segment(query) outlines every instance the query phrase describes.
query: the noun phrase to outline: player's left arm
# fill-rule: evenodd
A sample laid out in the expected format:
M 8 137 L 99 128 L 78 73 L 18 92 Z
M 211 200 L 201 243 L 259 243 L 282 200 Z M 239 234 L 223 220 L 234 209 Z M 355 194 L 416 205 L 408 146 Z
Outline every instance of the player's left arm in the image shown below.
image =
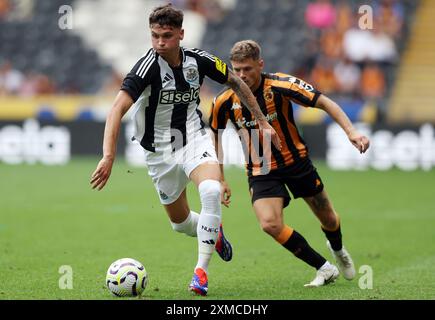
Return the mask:
M 339 105 L 335 102 L 323 94 L 320 95 L 316 102 L 315 107 L 323 110 L 338 124 L 344 130 L 350 141 L 361 153 L 365 153 L 369 147 L 370 143 L 369 139 L 365 136 L 359 133 L 354 127 L 352 123 L 348 117 Z
M 93 189 L 97 189 L 99 190 L 103 189 L 109 179 L 116 154 L 117 142 L 121 126 L 121 120 L 122 118 L 133 104 L 133 100 L 131 97 L 126 91 L 120 90 L 107 116 L 104 133 L 103 146 L 103 157 L 98 164 L 96 169 L 92 174 L 90 183 Z
M 225 179 L 224 168 L 224 163 L 223 165 L 224 158 L 222 142 L 222 136 L 226 126 L 229 116 L 225 109 L 222 105 L 223 103 L 222 99 L 218 99 L 216 96 L 213 101 L 209 121 L 209 125 L 212 131 L 214 142 L 215 151 L 218 157 L 219 164 L 221 173 L 221 203 L 227 207 L 229 207 L 231 195 L 231 190 L 228 184 Z

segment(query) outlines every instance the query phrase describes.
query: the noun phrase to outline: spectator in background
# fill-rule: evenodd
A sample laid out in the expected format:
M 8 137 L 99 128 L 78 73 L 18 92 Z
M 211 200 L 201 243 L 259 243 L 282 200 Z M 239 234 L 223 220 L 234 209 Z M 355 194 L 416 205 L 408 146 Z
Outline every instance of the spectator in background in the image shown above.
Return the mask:
M 404 9 L 403 5 L 400 1 L 392 0 L 380 0 L 374 7 L 374 12 L 377 23 L 384 31 L 387 34 L 394 40 L 399 41 L 402 34 L 402 30 L 404 22 Z
M 46 75 L 42 74 L 37 74 L 32 72 L 27 74 L 24 80 L 20 89 L 19 94 L 22 96 L 30 97 L 38 95 L 45 95 L 52 94 L 56 93 L 56 88 L 52 80 Z
M 385 119 L 386 109 L 386 101 L 385 96 L 387 88 L 386 78 L 383 72 L 377 64 L 372 62 L 372 63 L 367 63 L 362 72 L 361 81 L 361 93 L 364 98 L 370 101 L 376 105 L 377 113 L 377 121 L 382 121 Z
M 334 6 L 330 0 L 319 0 L 308 4 L 305 13 L 305 19 L 306 23 L 310 28 L 321 29 L 325 29 L 330 27 L 334 25 L 336 20 L 336 10 Z
M 36 7 L 35 1 L 31 0 L 15 0 L 14 12 L 13 16 L 15 19 L 23 21 L 32 19 L 33 17 L 34 11 L 35 5 Z
M 379 66 L 374 63 L 368 63 L 363 69 L 361 77 L 361 87 L 362 95 L 367 98 L 376 100 L 383 97 L 385 93 L 386 87 L 385 78 L 383 73 Z
M 0 67 L 0 95 L 11 95 L 18 94 L 24 81 L 24 76 L 20 71 L 13 69 L 12 65 L 9 61 L 5 61 Z
M 352 21 L 353 17 L 352 13 L 352 9 L 349 4 L 349 3 L 344 0 L 342 0 L 337 4 L 336 9 L 336 29 L 339 34 L 342 35 L 349 29 L 352 27 Z
M 43 74 L 38 74 L 36 77 L 36 93 L 39 95 L 46 95 L 53 94 L 57 91 L 53 82 L 47 75 Z
M 343 38 L 343 49 L 346 56 L 352 61 L 359 63 L 369 60 L 379 62 L 394 62 L 397 56 L 397 50 L 393 39 L 387 34 L 384 31 L 380 25 L 375 23 L 376 27 L 371 30 L 362 30 L 356 27 L 351 29 L 346 32 Z
M 117 91 L 121 86 L 123 81 L 123 77 L 119 73 L 114 70 L 113 70 L 111 75 L 104 83 L 100 91 L 101 94 L 108 95 L 113 95 L 113 93 Z
M 32 72 L 31 72 L 26 75 L 26 76 L 20 89 L 19 95 L 25 97 L 31 97 L 36 95 L 37 93 L 37 81 L 36 76 L 37 75 Z
M 12 8 L 11 4 L 9 0 L 0 0 L 0 20 L 2 20 L 6 19 Z
M 381 24 L 379 22 L 373 30 L 371 30 L 370 35 L 366 48 L 367 57 L 369 60 L 381 63 L 386 64 L 394 63 L 398 55 L 395 42 L 393 40 L 384 30 Z
M 330 28 L 330 29 L 323 31 L 320 40 L 321 49 L 323 54 L 327 57 L 333 59 L 339 59 L 341 55 L 342 51 L 342 45 L 341 47 L 342 39 L 342 35 L 333 28 Z
M 185 0 L 185 8 L 192 11 L 196 12 L 200 14 L 210 21 L 220 21 L 223 17 L 225 12 L 222 7 L 219 0 L 210 0 L 206 1 L 198 0 Z
M 340 93 L 352 97 L 356 98 L 359 90 L 358 86 L 360 82 L 361 76 L 361 72 L 359 67 L 346 58 L 345 58 L 335 65 L 334 69 L 334 73 L 337 83 L 337 88 Z
M 319 90 L 325 94 L 333 95 L 337 89 L 337 80 L 336 80 L 333 68 L 334 66 L 332 61 L 324 58 L 319 58 L 317 62 L 311 73 L 311 82 L 315 83 Z
M 359 63 L 363 63 L 367 58 L 368 52 L 367 47 L 369 46 L 371 39 L 371 32 L 368 30 L 363 30 L 359 28 L 356 24 L 353 27 L 345 32 L 343 39 L 342 45 L 345 56 L 353 62 Z

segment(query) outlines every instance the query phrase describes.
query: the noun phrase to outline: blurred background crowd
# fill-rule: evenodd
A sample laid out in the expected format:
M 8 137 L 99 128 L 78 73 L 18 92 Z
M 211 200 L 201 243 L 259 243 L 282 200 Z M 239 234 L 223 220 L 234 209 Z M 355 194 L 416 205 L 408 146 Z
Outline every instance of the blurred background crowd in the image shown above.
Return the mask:
M 419 7 L 425 6 L 425 11 L 435 10 L 435 6 L 429 1 L 396 0 L 350 1 L 334 0 L 172 0 L 174 5 L 185 10 L 186 46 L 197 47 L 210 51 L 228 62 L 228 53 L 234 42 L 244 39 L 255 39 L 262 46 L 266 72 L 284 72 L 299 77 L 316 86 L 319 90 L 337 100 L 352 119 L 370 122 L 382 122 L 386 120 L 392 103 L 400 108 L 399 97 L 408 95 L 406 89 L 400 91 L 400 83 L 411 92 L 415 91 L 400 70 L 418 61 L 419 57 L 406 61 L 404 53 L 413 49 L 409 41 L 417 20 Z M 147 23 L 148 14 L 153 7 L 166 2 L 133 0 L 121 2 L 100 0 L 0 0 L 0 97 L 15 97 L 26 98 L 44 95 L 115 95 L 124 76 L 151 44 Z M 63 31 L 59 26 L 59 9 L 64 3 L 72 7 L 73 29 Z M 207 82 L 202 94 L 206 116 L 210 100 L 221 88 L 217 85 Z M 306 122 L 329 121 L 318 116 L 305 115 L 303 110 L 295 114 Z M 8 117 L 0 112 L 0 117 Z

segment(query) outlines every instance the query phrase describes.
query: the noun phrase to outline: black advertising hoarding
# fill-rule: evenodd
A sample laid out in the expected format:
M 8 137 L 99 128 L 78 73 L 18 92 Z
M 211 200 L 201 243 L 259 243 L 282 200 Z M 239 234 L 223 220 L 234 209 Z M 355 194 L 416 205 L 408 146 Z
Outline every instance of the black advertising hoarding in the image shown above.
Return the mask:
M 402 170 L 413 170 L 418 169 L 429 170 L 435 166 L 435 146 L 434 127 L 431 123 L 418 126 L 373 126 L 366 124 L 355 124 L 359 131 L 369 137 L 371 141 L 371 146 L 368 152 L 362 155 L 353 147 L 339 126 L 335 124 L 324 125 L 306 125 L 299 128 L 303 138 L 308 146 L 311 157 L 315 159 L 324 159 L 330 168 L 338 170 L 363 170 L 372 168 L 378 170 L 386 170 L 396 167 Z M 42 163 L 48 165 L 65 165 L 75 156 L 101 156 L 104 130 L 104 123 L 89 121 L 63 122 L 44 122 L 31 119 L 21 122 L 0 122 L 0 163 L 15 164 L 26 164 Z M 132 142 L 133 128 L 131 123 L 127 122 L 122 124 L 118 142 L 117 154 L 125 157 L 127 162 L 133 165 L 143 165 L 143 150 L 136 142 Z M 234 130 L 227 130 L 223 137 L 225 164 L 243 165 L 243 154 L 238 137 Z

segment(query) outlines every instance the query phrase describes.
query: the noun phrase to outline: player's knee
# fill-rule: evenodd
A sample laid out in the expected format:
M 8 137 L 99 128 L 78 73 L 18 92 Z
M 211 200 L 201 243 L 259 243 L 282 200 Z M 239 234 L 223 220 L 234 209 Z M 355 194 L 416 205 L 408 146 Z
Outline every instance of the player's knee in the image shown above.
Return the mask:
M 332 212 L 332 213 L 325 215 L 323 219 L 322 220 L 322 224 L 325 229 L 330 230 L 335 230 L 338 226 L 338 219 L 336 215 Z
M 280 233 L 282 228 L 282 224 L 277 221 L 273 220 L 265 220 L 261 222 L 261 226 L 262 230 L 268 234 L 273 237 L 277 237 Z
M 199 184 L 198 189 L 200 195 L 201 201 L 203 206 L 214 206 L 217 204 L 215 203 L 220 204 L 221 192 L 221 186 L 219 181 L 215 180 L 208 179 L 203 181 Z

